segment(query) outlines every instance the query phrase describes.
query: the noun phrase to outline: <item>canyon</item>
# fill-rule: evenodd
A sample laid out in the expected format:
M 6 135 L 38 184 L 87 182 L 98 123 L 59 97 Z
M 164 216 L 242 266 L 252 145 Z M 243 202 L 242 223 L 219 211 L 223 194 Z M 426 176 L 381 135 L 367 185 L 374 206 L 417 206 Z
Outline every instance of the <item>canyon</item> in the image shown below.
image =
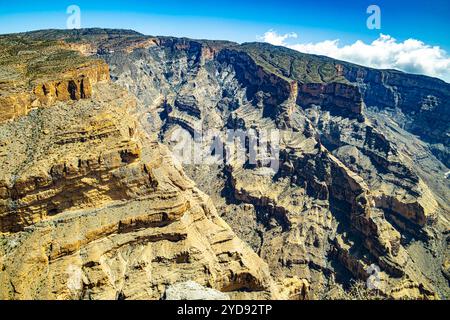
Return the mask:
M 184 297 L 188 295 L 237 299 L 351 299 L 356 284 L 376 279 L 376 290 L 367 290 L 367 298 L 396 299 L 448 299 L 450 275 L 449 235 L 450 190 L 449 186 L 450 84 L 438 79 L 391 70 L 378 70 L 265 44 L 146 36 L 130 30 L 85 29 L 77 30 L 45 30 L 0 37 L 0 299 L 164 299 L 168 296 Z M 181 163 L 174 158 L 174 134 L 180 130 L 193 134 L 210 129 L 224 134 L 229 130 L 278 132 L 278 170 L 269 171 L 263 160 L 253 163 L 232 158 L 224 163 Z

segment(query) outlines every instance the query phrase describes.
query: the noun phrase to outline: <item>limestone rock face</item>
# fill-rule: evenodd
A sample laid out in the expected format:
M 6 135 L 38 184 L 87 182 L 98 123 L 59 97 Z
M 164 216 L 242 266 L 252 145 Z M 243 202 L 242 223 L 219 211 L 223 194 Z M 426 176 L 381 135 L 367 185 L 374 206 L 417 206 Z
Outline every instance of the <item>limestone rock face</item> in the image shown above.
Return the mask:
M 35 40 L 18 36 L 0 36 L 0 56 L 2 60 L 2 68 L 0 72 L 1 81 L 0 86 L 0 123 L 28 114 L 33 109 L 52 105 L 57 101 L 66 101 L 90 98 L 92 94 L 92 86 L 99 82 L 109 81 L 109 68 L 103 61 L 85 58 L 75 53 L 70 46 L 64 43 L 45 39 Z
M 23 51 L 17 40 L 33 47 L 46 39 L 45 53 L 62 58 L 50 73 L 36 66 L 33 54 L 25 52 L 24 66 L 36 71 L 32 87 L 14 85 L 22 78 L 16 69 L 3 68 L 0 90 L 7 121 L 0 126 L 0 299 L 156 299 L 165 298 L 185 299 L 193 290 L 196 297 L 210 299 L 224 293 L 231 298 L 273 298 L 297 300 L 345 297 L 354 281 L 359 281 L 382 298 L 436 299 L 449 297 L 448 275 L 450 191 L 448 181 L 448 128 L 450 85 L 437 79 L 391 71 L 380 71 L 258 43 L 238 44 L 222 41 L 209 41 L 145 36 L 126 30 L 87 29 L 68 31 L 43 31 L 0 38 L 12 50 L 1 53 L 13 60 L 11 52 Z M 179 163 L 173 160 L 173 133 L 182 127 L 192 135 L 213 129 L 225 135 L 228 129 L 279 133 L 277 171 L 269 171 L 262 158 L 254 165 L 231 156 L 225 164 Z M 62 62 L 73 56 L 69 67 Z M 24 106 L 26 111 L 14 112 Z

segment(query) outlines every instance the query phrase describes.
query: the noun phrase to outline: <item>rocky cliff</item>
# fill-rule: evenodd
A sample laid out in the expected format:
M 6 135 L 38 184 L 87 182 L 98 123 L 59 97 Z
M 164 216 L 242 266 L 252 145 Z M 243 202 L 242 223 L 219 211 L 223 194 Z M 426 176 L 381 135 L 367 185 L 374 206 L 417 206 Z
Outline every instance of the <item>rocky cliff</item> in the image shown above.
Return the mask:
M 20 57 L 17 42 L 40 46 L 45 39 L 46 53 L 58 50 L 75 57 L 69 66 L 61 64 L 57 71 L 28 76 L 36 86 L 23 86 L 13 94 L 27 96 L 14 102 L 28 111 L 17 113 L 10 102 L 0 104 L 8 115 L 0 128 L 1 192 L 0 230 L 2 234 L 1 283 L 5 298 L 161 298 L 167 285 L 193 280 L 201 285 L 229 293 L 232 298 L 346 298 L 353 282 L 377 279 L 376 290 L 379 297 L 425 299 L 448 298 L 448 238 L 450 198 L 448 172 L 450 85 L 437 79 L 386 70 L 381 71 L 259 43 L 239 44 L 227 42 L 144 36 L 130 31 L 92 29 L 75 31 L 46 31 L 2 37 L 11 61 Z M 229 129 L 239 130 L 276 131 L 279 135 L 279 168 L 274 172 L 266 170 L 263 160 L 255 164 L 234 160 L 221 164 L 183 164 L 183 169 L 171 160 L 172 134 L 180 127 L 193 134 L 212 129 L 225 134 Z M 11 96 L 13 78 L 23 79 L 8 63 L 2 64 L 2 98 Z M 21 60 L 25 70 L 40 64 L 35 59 Z M 107 82 L 109 72 L 113 83 Z

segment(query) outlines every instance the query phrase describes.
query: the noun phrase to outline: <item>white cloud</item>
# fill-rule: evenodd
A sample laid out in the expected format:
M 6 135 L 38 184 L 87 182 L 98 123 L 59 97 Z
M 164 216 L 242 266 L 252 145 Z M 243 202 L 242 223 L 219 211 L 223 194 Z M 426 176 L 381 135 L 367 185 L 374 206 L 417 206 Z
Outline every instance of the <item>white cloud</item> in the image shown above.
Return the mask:
M 261 41 L 268 42 L 268 43 L 279 46 L 285 46 L 285 40 L 289 38 L 296 38 L 299 36 L 295 33 L 290 33 L 282 35 L 277 34 L 276 32 L 271 29 L 272 30 L 267 31 L 262 37 L 256 37 Z
M 340 40 L 326 40 L 321 42 L 311 43 L 300 43 L 290 44 L 285 41 L 290 38 L 297 38 L 297 34 L 293 33 L 279 35 L 275 30 L 270 30 L 257 39 L 273 44 L 283 46 L 306 53 L 322 55 L 371 67 L 383 69 L 398 69 L 406 72 L 422 74 L 440 78 L 450 83 L 450 57 L 446 52 L 438 46 L 430 46 L 421 41 L 414 39 L 410 39 L 400 42 L 389 35 L 380 34 L 379 38 L 368 44 L 360 40 L 348 45 L 340 45 Z

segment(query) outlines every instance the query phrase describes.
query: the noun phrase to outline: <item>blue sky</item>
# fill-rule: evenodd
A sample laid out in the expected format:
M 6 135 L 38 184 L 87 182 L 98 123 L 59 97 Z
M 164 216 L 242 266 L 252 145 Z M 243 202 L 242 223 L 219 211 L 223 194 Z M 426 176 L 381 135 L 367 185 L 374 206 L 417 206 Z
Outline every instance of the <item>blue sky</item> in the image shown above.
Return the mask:
M 397 44 L 411 38 L 419 40 L 427 47 L 436 47 L 450 53 L 450 0 L 431 0 L 427 1 L 409 0 L 298 0 L 292 1 L 284 0 L 272 1 L 236 0 L 224 1 L 202 0 L 136 0 L 120 1 L 114 0 L 104 1 L 66 0 L 12 1 L 0 0 L 0 34 L 48 28 L 65 28 L 67 19 L 66 8 L 74 4 L 81 8 L 81 27 L 104 27 L 133 29 L 149 35 L 163 35 L 184 36 L 193 38 L 222 39 L 242 42 L 271 40 L 264 36 L 270 29 L 280 35 L 295 33 L 295 37 L 288 37 L 280 44 L 294 47 L 298 44 L 321 44 L 325 41 L 334 41 L 339 39 L 338 48 L 352 45 L 359 40 L 369 45 L 380 37 L 380 33 L 394 37 Z M 370 4 L 377 4 L 381 9 L 381 30 L 369 30 L 366 25 L 367 16 L 366 9 Z M 322 46 L 318 45 L 312 48 L 297 47 L 320 55 Z M 337 58 L 344 57 L 351 61 L 354 55 L 346 53 L 349 49 L 336 55 Z M 448 55 L 444 53 L 441 69 L 446 68 Z M 371 57 L 372 65 L 378 67 L 386 64 L 376 64 L 379 59 Z M 431 74 L 425 67 L 418 68 L 419 72 Z M 411 71 L 416 64 L 412 63 L 404 70 Z M 355 62 L 360 63 L 366 57 L 357 57 Z M 402 66 L 402 62 L 397 62 L 392 67 Z M 365 50 L 363 46 L 351 49 Z M 443 54 L 430 52 L 431 56 Z M 392 44 L 389 50 L 394 50 Z

